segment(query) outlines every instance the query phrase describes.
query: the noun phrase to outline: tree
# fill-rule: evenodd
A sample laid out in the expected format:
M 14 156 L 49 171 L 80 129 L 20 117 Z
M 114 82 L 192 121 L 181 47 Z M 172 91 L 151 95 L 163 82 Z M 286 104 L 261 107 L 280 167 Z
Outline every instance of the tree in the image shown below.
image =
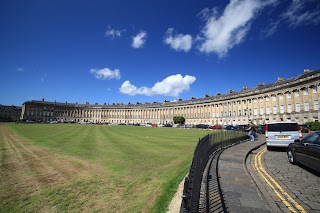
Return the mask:
M 308 126 L 308 129 L 309 127 L 311 131 L 316 131 L 320 130 L 320 123 L 318 122 L 307 122 L 304 124 Z
M 173 120 L 174 124 L 184 124 L 185 122 L 185 118 L 182 116 L 177 116 L 173 117 Z

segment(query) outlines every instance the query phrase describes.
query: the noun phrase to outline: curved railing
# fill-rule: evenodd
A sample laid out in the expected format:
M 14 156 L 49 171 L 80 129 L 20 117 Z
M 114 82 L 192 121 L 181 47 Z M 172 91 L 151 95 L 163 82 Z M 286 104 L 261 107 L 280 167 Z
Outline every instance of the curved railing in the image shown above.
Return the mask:
M 241 141 L 248 139 L 248 136 L 244 132 L 232 131 L 216 131 L 200 139 L 196 147 L 191 165 L 188 176 L 185 179 L 182 202 L 180 212 L 199 212 L 199 202 L 200 198 L 201 182 L 203 178 L 203 174 L 208 161 L 211 155 L 217 151 L 221 150 L 233 144 L 239 143 Z

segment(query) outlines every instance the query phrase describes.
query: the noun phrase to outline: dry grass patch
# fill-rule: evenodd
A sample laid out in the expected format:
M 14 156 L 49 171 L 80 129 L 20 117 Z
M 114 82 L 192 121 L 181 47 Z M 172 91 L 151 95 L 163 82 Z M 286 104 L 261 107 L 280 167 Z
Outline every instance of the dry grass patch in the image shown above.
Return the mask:
M 119 203 L 119 198 L 112 196 L 115 194 L 120 195 L 125 193 L 121 191 L 121 187 L 110 185 L 108 179 L 110 178 L 105 170 L 80 159 L 55 153 L 47 149 L 32 145 L 31 143 L 18 137 L 9 129 L 4 125 L 0 125 L 1 136 L 0 141 L 1 153 L 0 178 L 1 188 L 0 186 L 1 202 L 0 200 L 1 211 L 8 212 L 16 212 L 24 209 L 30 212 L 61 212 L 59 211 L 77 212 L 94 207 L 95 210 L 121 212 L 124 204 Z

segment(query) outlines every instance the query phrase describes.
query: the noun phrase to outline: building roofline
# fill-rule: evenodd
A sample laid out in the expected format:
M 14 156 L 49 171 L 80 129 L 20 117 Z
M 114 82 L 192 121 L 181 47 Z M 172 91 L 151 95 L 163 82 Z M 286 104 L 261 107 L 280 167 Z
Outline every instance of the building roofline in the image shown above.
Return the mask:
M 120 107 L 125 109 L 129 109 L 143 107 L 153 108 L 164 107 L 180 106 L 187 105 L 192 105 L 201 103 L 205 104 L 214 101 L 223 101 L 231 99 L 238 98 L 260 94 L 268 92 L 276 91 L 283 88 L 290 87 L 293 85 L 300 83 L 304 80 L 308 80 L 311 78 L 320 78 L 320 69 L 312 71 L 308 70 L 302 74 L 292 78 L 286 79 L 280 78 L 279 77 L 275 83 L 262 84 L 258 84 L 256 88 L 249 88 L 245 87 L 240 91 L 233 91 L 230 93 L 212 96 L 207 95 L 203 98 L 197 98 L 193 97 L 189 100 L 184 100 L 180 99 L 177 101 L 170 101 L 164 100 L 164 102 L 148 102 L 142 103 L 138 102 L 134 104 L 129 102 L 128 104 L 119 103 L 107 104 L 99 105 L 98 103 L 92 104 L 88 102 L 84 104 L 63 102 L 50 101 L 40 100 L 32 100 L 26 102 L 37 104 L 45 104 L 59 106 L 77 107 L 100 108 L 104 109 L 106 108 L 110 109 L 114 108 L 118 109 Z

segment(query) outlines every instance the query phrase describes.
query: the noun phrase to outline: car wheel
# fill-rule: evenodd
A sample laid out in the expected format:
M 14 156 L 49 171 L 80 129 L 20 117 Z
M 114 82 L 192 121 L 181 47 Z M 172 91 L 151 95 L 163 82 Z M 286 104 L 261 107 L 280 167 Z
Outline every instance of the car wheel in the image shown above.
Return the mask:
M 294 165 L 297 164 L 294 153 L 293 153 L 292 149 L 288 149 L 287 152 L 287 156 L 290 163 Z

